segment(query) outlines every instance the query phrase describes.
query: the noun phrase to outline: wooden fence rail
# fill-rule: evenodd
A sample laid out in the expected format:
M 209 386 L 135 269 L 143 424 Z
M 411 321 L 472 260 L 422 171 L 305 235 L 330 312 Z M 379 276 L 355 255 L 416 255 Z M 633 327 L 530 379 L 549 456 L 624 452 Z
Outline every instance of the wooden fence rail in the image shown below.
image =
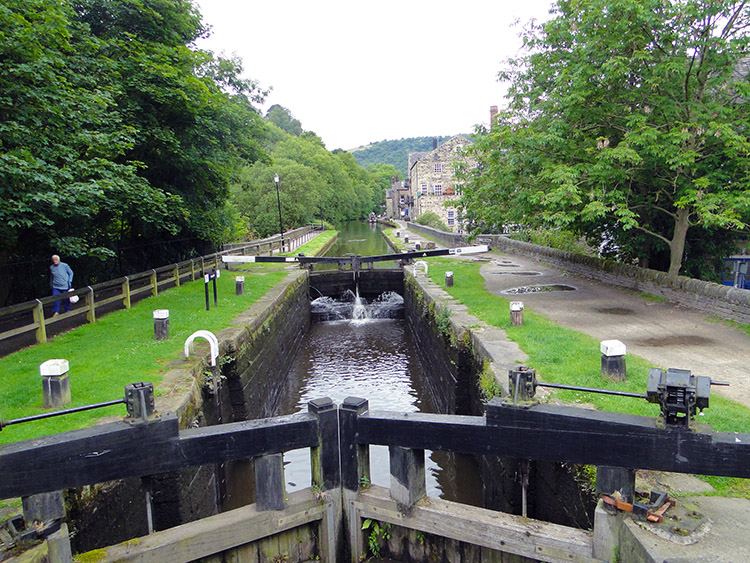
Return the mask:
M 223 251 L 213 254 L 172 264 L 74 290 L 66 294 L 45 297 L 22 303 L 0 308 L 0 323 L 10 324 L 9 319 L 23 317 L 13 323 L 14 327 L 0 332 L 0 343 L 33 331 L 37 343 L 47 342 L 48 328 L 56 323 L 73 318 L 79 319 L 85 315 L 85 320 L 79 324 L 96 322 L 97 312 L 107 305 L 112 305 L 116 308 L 130 308 L 133 303 L 148 296 L 155 296 L 165 289 L 202 278 L 210 268 L 220 269 L 222 262 L 222 256 L 266 253 L 270 255 L 281 250 L 281 238 L 279 234 L 266 239 L 233 245 L 226 245 Z M 309 241 L 323 226 L 310 225 L 287 232 L 284 236 L 284 250 L 290 251 Z M 81 304 L 68 311 L 52 317 L 45 317 L 45 307 L 68 298 L 78 296 Z

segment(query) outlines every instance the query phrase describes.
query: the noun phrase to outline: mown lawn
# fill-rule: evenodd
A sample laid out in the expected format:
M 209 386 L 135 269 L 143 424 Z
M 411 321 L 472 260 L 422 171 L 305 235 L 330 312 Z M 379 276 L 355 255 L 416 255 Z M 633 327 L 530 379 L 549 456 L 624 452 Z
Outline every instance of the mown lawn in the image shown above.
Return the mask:
M 485 288 L 484 280 L 479 271 L 481 264 L 450 258 L 434 258 L 429 260 L 429 275 L 433 282 L 444 288 L 448 293 L 468 307 L 469 313 L 490 325 L 503 329 L 528 357 L 526 364 L 536 369 L 540 379 L 547 382 L 587 387 L 611 389 L 645 394 L 649 367 L 665 368 L 670 366 L 655 366 L 632 354 L 627 355 L 628 381 L 614 383 L 601 376 L 599 341 L 590 336 L 556 324 L 527 307 L 524 311 L 524 326 L 514 327 L 510 324 L 509 305 L 511 300 L 489 293 Z M 556 390 L 555 396 L 562 401 L 572 403 L 588 403 L 601 410 L 653 417 L 659 416 L 659 406 L 639 399 L 580 392 Z M 724 432 L 748 432 L 750 428 L 750 410 L 742 405 L 717 395 L 711 395 L 710 406 L 699 419 L 700 423 L 710 424 L 714 430 Z M 718 495 L 750 497 L 750 480 L 708 476 L 704 478 L 715 487 Z M 445 271 L 454 271 L 454 286 L 445 287 Z
M 39 365 L 46 360 L 60 358 L 69 360 L 72 401 L 68 408 L 123 398 L 125 384 L 147 380 L 158 386 L 171 361 L 182 357 L 184 342 L 190 334 L 201 329 L 217 332 L 229 325 L 231 321 L 286 276 L 289 264 L 252 264 L 240 266 L 251 271 L 234 272 L 222 271 L 222 276 L 217 280 L 218 306 L 213 305 L 213 288 L 209 284 L 210 310 L 205 311 L 205 287 L 202 280 L 187 283 L 135 304 L 131 309 L 114 312 L 99 318 L 95 324 L 86 325 L 57 336 L 53 341 L 25 349 L 0 359 L 0 419 L 9 420 L 50 412 L 43 408 Z M 125 415 L 124 404 L 39 421 L 10 425 L 0 432 L 0 444 L 13 442 L 85 427 L 105 416 Z M 152 312 L 156 309 L 168 309 L 170 313 L 170 338 L 165 341 L 154 341 Z M 316 255 L 338 232 L 327 230 L 289 254 L 303 253 L 309 256 Z M 245 293 L 236 297 L 234 277 L 238 275 L 245 275 Z

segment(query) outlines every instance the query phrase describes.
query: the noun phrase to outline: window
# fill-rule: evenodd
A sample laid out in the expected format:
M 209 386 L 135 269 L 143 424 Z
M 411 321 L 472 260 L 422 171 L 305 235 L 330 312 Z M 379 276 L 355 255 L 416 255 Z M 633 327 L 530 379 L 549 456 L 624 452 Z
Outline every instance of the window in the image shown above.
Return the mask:
M 443 171 L 442 163 L 435 163 L 434 166 L 434 172 L 437 173 L 442 173 Z
M 450 226 L 454 226 L 455 222 L 455 210 L 448 210 L 447 215 L 447 225 Z
M 443 188 L 442 184 L 435 184 L 434 187 L 434 195 L 438 196 L 442 196 L 443 194 Z

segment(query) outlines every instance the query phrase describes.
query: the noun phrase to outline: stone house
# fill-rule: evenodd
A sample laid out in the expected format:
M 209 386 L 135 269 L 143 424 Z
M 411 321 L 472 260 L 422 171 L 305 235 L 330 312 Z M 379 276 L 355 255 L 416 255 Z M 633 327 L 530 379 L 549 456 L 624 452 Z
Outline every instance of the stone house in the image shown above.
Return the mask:
M 474 160 L 467 157 L 463 154 L 463 149 L 473 142 L 463 135 L 456 135 L 429 152 L 409 153 L 409 182 L 410 194 L 413 199 L 412 220 L 429 211 L 435 212 L 452 231 L 461 231 L 456 209 L 444 206 L 446 202 L 458 199 L 461 191 L 461 184 L 455 179 L 454 167 L 457 162 L 463 162 L 471 166 L 476 164 Z
M 408 182 L 400 180 L 395 177 L 391 179 L 391 188 L 386 190 L 386 215 L 391 218 L 398 219 L 404 219 L 411 218 L 413 210 L 413 199 L 409 191 Z

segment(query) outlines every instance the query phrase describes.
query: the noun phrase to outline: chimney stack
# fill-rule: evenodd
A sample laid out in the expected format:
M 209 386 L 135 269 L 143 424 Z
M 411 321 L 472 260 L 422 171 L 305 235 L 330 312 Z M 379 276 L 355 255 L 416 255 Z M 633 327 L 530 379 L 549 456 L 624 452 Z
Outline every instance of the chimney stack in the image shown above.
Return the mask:
M 437 138 L 433 138 L 433 150 L 437 149 L 438 145 L 438 140 Z

